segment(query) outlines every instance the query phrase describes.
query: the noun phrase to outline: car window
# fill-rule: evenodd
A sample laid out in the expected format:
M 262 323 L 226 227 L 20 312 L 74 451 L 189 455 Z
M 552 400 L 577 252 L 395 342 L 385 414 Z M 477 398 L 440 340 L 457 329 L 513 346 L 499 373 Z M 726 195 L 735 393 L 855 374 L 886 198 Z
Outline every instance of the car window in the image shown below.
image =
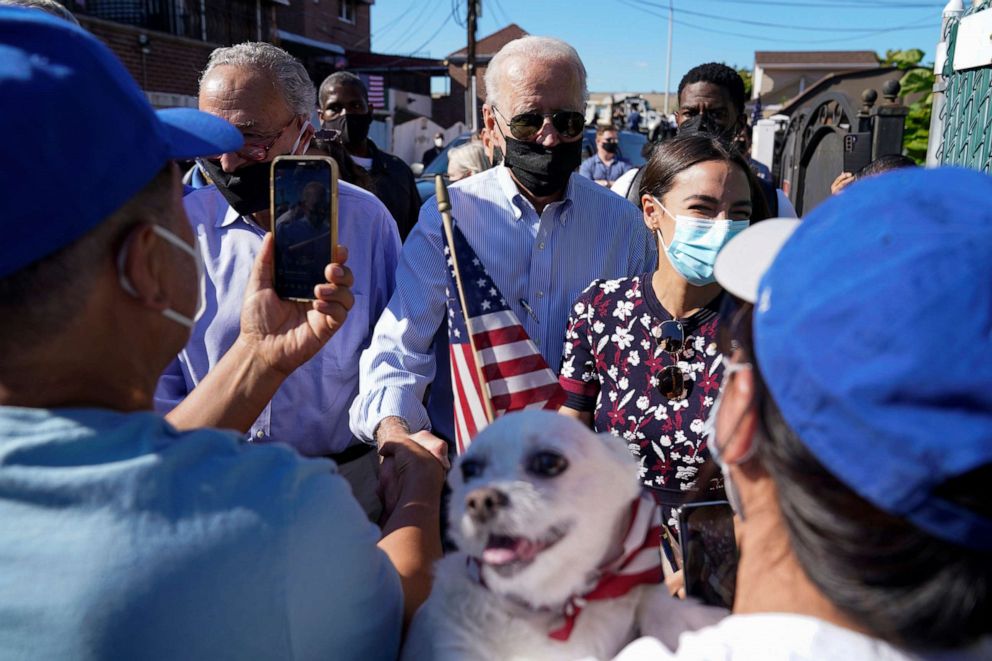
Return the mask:
M 443 149 L 433 161 L 427 166 L 423 170 L 421 177 L 429 176 L 432 177 L 437 174 L 447 175 L 448 156 L 450 149 L 466 143 L 469 140 L 470 134 L 463 134 L 458 136 L 447 145 Z

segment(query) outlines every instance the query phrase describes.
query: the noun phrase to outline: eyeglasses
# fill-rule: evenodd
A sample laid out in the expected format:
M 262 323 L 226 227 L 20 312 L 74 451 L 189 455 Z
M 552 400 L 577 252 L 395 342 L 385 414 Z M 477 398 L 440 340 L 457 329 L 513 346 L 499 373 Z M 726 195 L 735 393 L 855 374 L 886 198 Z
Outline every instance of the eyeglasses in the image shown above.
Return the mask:
M 550 117 L 552 124 L 559 134 L 566 138 L 575 138 L 581 134 L 585 125 L 585 118 L 583 114 L 576 111 L 557 111 L 553 113 L 522 113 L 514 116 L 508 121 L 496 107 L 492 106 L 493 110 L 499 115 L 508 126 L 513 137 L 518 140 L 525 141 L 530 140 L 539 133 L 544 123 L 544 118 Z
M 685 382 L 685 377 L 682 371 L 678 366 L 678 354 L 685 346 L 685 337 L 683 325 L 677 320 L 666 320 L 652 330 L 652 334 L 655 338 L 659 349 L 671 355 L 676 364 L 665 367 L 659 375 L 657 389 L 664 396 L 670 400 L 680 400 L 685 398 L 688 394 Z
M 295 115 L 275 136 L 269 140 L 267 144 L 261 143 L 251 143 L 246 141 L 241 149 L 236 152 L 239 156 L 247 160 L 259 162 L 263 161 L 267 158 L 268 152 L 278 140 L 289 126 L 297 119 Z

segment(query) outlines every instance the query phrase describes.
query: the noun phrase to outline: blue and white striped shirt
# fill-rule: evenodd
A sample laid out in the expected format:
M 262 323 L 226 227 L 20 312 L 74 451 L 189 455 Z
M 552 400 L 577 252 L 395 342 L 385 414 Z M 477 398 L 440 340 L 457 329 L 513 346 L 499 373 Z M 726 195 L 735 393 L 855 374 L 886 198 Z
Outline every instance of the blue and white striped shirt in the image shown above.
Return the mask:
M 519 190 L 505 167 L 496 167 L 450 186 L 451 214 L 553 371 L 558 372 L 569 311 L 577 296 L 596 278 L 617 278 L 655 269 L 657 256 L 653 240 L 643 224 L 640 212 L 623 198 L 578 175 L 572 174 L 563 200 L 548 205 L 540 216 Z M 441 220 L 433 197 L 422 206 L 418 222 L 403 247 L 396 276 L 396 289 L 374 330 L 372 342 L 360 360 L 360 391 L 350 410 L 351 429 L 357 437 L 371 440 L 376 427 L 385 417 L 400 416 L 415 430 L 431 428 L 451 438 L 453 429 L 450 374 L 440 374 L 431 392 L 431 419 L 424 405 L 425 391 L 434 382 L 438 364 L 447 370 L 447 341 L 439 342 L 437 365 L 432 347 L 436 336 L 446 338 L 446 290 L 449 280 L 443 249 Z

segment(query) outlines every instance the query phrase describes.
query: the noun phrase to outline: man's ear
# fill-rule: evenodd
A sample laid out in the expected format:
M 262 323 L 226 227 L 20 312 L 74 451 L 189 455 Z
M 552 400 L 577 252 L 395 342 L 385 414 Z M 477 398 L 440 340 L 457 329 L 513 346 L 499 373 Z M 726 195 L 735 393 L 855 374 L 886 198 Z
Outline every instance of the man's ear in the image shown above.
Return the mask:
M 482 105 L 483 121 L 484 128 L 490 131 L 495 131 L 495 117 L 490 104 L 486 103 Z
M 162 243 L 156 236 L 151 223 L 141 223 L 134 228 L 125 240 L 122 250 L 123 257 L 118 264 L 118 268 L 127 285 L 126 292 L 149 308 L 161 311 L 170 306 L 168 296 L 164 286 L 166 271 L 166 265 L 163 258 Z

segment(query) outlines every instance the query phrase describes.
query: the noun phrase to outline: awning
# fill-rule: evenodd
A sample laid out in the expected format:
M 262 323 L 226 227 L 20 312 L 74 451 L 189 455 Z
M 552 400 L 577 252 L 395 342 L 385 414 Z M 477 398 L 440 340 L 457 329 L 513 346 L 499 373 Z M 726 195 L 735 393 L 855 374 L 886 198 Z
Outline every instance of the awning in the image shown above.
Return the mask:
M 276 34 L 280 40 L 339 55 L 345 55 L 345 49 L 341 46 L 333 43 L 320 41 L 292 33 L 281 29 L 277 29 Z

